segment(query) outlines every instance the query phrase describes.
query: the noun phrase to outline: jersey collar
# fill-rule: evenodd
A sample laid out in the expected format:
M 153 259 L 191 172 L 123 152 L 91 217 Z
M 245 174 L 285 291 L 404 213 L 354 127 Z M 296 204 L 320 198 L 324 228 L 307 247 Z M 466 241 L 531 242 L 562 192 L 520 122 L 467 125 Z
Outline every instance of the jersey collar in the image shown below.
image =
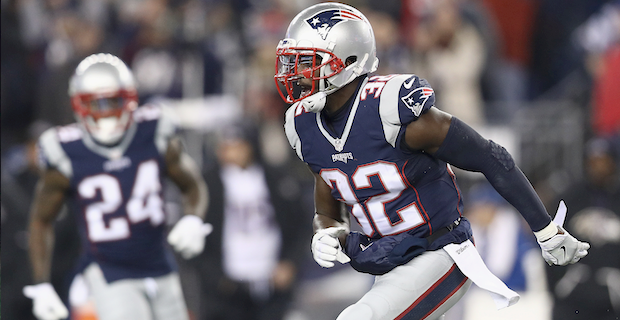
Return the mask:
M 334 147 L 337 152 L 341 152 L 344 148 L 352 126 L 359 103 L 360 93 L 361 95 L 362 90 L 358 90 L 361 88 L 367 83 L 369 77 L 366 77 L 360 85 L 356 93 L 354 102 L 349 112 L 349 115 L 341 138 L 336 138 L 332 137 L 330 133 L 324 128 L 323 123 L 321 116 L 322 112 L 316 113 L 316 121 L 319 129 L 323 135 Z
M 117 159 L 122 157 L 132 141 L 137 129 L 137 124 L 133 120 L 131 124 L 125 133 L 125 134 L 119 143 L 111 147 L 105 146 L 97 143 L 91 136 L 81 122 L 79 125 L 84 132 L 83 139 L 84 145 L 90 150 L 106 158 L 111 159 Z

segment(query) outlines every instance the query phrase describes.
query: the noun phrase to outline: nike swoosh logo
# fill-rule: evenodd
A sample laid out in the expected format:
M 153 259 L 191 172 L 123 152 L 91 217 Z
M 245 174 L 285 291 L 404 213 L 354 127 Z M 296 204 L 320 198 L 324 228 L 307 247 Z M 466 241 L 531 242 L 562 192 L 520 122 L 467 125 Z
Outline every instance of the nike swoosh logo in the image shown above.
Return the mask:
M 403 85 L 405 88 L 406 89 L 410 89 L 412 86 L 416 78 L 414 77 L 408 82 L 404 82 Z
M 362 251 L 364 251 L 369 248 L 369 247 L 373 245 L 374 242 L 371 242 L 369 245 L 365 246 L 362 244 L 360 244 L 360 247 Z

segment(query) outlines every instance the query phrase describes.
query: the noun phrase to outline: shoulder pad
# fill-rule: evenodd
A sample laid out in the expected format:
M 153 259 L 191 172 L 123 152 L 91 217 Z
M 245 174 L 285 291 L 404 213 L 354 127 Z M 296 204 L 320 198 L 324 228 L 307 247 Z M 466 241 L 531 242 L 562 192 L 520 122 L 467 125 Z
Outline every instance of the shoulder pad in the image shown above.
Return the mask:
M 84 129 L 77 124 L 71 124 L 64 126 L 56 127 L 57 135 L 59 142 L 66 143 L 82 139 L 84 133 Z
M 416 120 L 422 114 L 432 107 L 435 102 L 435 98 L 433 90 L 426 80 L 422 79 L 415 75 L 409 74 L 404 75 L 399 75 L 387 77 L 383 76 L 387 81 L 382 89 L 379 105 L 379 111 L 383 125 L 384 132 L 386 140 L 394 147 L 401 126 Z M 371 80 L 376 77 L 372 77 Z
M 43 171 L 52 168 L 56 169 L 68 178 L 71 178 L 73 173 L 72 168 L 71 161 L 60 144 L 77 140 L 82 137 L 82 130 L 78 127 L 74 125 L 51 128 L 42 133 L 38 140 L 39 156 L 39 165 Z
M 407 112 L 411 113 L 414 120 L 429 109 L 435 104 L 435 98 L 434 91 L 426 80 L 418 77 L 417 75 L 409 74 L 407 75 L 400 75 L 390 78 L 383 90 L 382 103 L 385 97 L 391 103 L 396 102 L 403 113 L 403 115 L 407 117 Z
M 285 114 L 285 122 L 284 127 L 285 131 L 288 141 L 291 146 L 295 151 L 298 157 L 303 161 L 303 157 L 301 147 L 301 141 L 296 130 L 295 125 L 295 117 L 305 112 L 303 106 L 298 102 L 289 107 Z
M 414 114 L 416 118 L 429 109 L 435 104 L 435 97 L 434 92 L 427 80 L 419 78 L 415 75 L 411 75 L 407 80 L 402 83 L 399 96 L 400 98 L 400 102 Z
M 156 120 L 161 117 L 162 113 L 162 106 L 153 104 L 147 104 L 136 109 L 133 113 L 133 120 L 138 123 L 140 122 Z

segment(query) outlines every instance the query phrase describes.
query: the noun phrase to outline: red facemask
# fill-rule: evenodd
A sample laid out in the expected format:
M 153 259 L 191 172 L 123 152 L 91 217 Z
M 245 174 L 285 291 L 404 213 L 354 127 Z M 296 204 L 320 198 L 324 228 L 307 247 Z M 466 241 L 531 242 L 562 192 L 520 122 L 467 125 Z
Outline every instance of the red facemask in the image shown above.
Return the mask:
M 319 81 L 324 80 L 341 72 L 345 67 L 344 62 L 329 51 L 317 48 L 303 47 L 286 47 L 284 48 L 278 48 L 276 54 L 276 74 L 274 77 L 279 94 L 286 103 L 295 103 L 319 91 Z M 331 73 L 321 76 L 321 69 L 328 65 L 331 69 Z M 301 86 L 299 83 L 303 78 L 311 80 L 311 85 L 305 86 Z M 319 53 L 327 57 L 322 59 Z M 282 84 L 285 89 L 286 95 L 282 89 Z M 321 64 L 320 60 L 324 61 Z M 324 84 L 323 88 L 327 87 Z

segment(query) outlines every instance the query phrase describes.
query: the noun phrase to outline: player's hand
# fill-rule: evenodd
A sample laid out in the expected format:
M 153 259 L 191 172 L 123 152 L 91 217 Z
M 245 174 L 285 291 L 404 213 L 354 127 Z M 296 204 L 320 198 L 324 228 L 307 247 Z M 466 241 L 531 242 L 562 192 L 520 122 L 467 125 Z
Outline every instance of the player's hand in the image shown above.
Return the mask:
M 547 240 L 538 242 L 542 250 L 542 255 L 544 259 L 549 265 L 554 265 L 552 264 L 563 266 L 569 264 L 573 264 L 577 262 L 588 254 L 588 250 L 591 246 L 586 242 L 582 242 L 576 239 L 560 226 L 558 226 L 558 233 L 554 236 Z
M 55 320 L 64 319 L 69 316 L 69 312 L 50 283 L 39 283 L 41 284 L 26 286 L 23 289 L 23 294 L 27 297 L 33 300 L 33 313 L 39 320 Z
M 316 232 L 313 237 L 311 246 L 314 260 L 321 266 L 326 268 L 330 268 L 334 266 L 334 260 L 344 264 L 350 261 L 350 259 L 342 250 L 338 237 L 341 233 L 346 233 L 346 229 L 342 227 L 330 227 L 328 228 L 322 229 Z
M 577 262 L 588 254 L 587 250 L 591 247 L 587 242 L 579 241 L 571 235 L 562 227 L 566 216 L 567 208 L 563 201 L 561 201 L 554 219 L 547 228 L 557 228 L 557 232 L 556 234 L 546 239 L 540 237 L 537 233 L 537 239 L 542 251 L 542 255 L 545 261 L 550 265 L 558 265 L 563 266 L 569 264 L 573 264 Z
M 212 232 L 213 228 L 211 224 L 203 222 L 201 218 L 195 215 L 185 215 L 175 225 L 170 232 L 167 238 L 170 245 L 186 259 L 189 259 L 199 254 L 203 251 L 205 243 L 205 237 Z

